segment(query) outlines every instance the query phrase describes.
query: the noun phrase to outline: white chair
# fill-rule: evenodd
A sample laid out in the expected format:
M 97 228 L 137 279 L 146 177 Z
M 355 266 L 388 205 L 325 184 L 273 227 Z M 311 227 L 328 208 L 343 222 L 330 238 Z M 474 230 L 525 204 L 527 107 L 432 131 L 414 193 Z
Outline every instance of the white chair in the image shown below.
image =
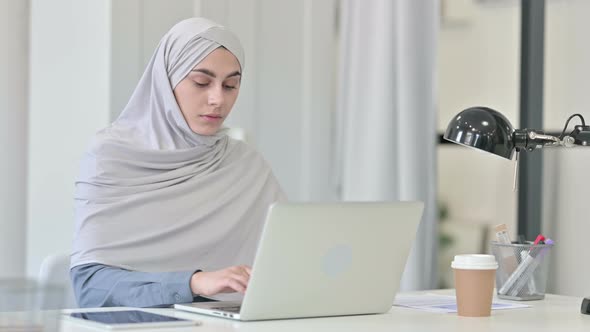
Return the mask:
M 227 135 L 232 138 L 238 140 L 246 142 L 250 141 L 247 133 L 245 129 L 237 127 L 229 127 L 228 129 Z
M 39 284 L 53 284 L 62 286 L 64 290 L 63 308 L 77 308 L 75 298 L 70 279 L 70 254 L 54 254 L 46 257 L 43 261 L 41 265 L 38 280 Z

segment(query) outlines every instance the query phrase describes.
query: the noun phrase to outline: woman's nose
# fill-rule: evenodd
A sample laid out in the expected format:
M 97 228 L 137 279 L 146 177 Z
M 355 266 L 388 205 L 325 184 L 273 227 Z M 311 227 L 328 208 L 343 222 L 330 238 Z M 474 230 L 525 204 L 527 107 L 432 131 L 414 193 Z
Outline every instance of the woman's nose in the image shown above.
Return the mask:
M 208 100 L 209 104 L 212 105 L 221 105 L 223 102 L 223 92 L 221 87 L 214 87 L 209 91 Z

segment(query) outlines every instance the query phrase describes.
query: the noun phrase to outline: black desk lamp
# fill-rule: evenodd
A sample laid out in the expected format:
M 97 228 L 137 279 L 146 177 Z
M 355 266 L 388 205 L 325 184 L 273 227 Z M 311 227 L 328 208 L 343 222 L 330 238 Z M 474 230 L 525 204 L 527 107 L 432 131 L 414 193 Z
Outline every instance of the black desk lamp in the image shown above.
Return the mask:
M 514 153 L 522 150 L 529 151 L 548 146 L 563 146 L 567 147 L 580 146 L 590 146 L 590 126 L 586 126 L 584 119 L 581 114 L 575 114 L 569 117 L 563 130 L 559 137 L 546 134 L 542 131 L 534 129 L 514 129 L 508 120 L 500 113 L 492 109 L 484 107 L 472 107 L 464 110 L 451 120 L 444 135 L 445 139 L 455 143 L 489 152 L 511 160 Z M 569 121 L 577 116 L 581 119 L 582 125 L 576 125 L 573 131 L 565 135 Z
M 538 148 L 560 146 L 570 147 L 579 146 L 590 146 L 590 126 L 586 126 L 583 116 L 579 114 L 575 114 L 569 117 L 560 136 L 547 135 L 542 131 L 534 129 L 514 129 L 508 120 L 500 113 L 492 109 L 484 107 L 472 107 L 462 111 L 450 121 L 444 135 L 444 139 L 458 144 L 492 153 L 501 157 L 511 160 L 515 152 L 526 151 L 532 151 Z M 566 135 L 566 131 L 571 118 L 578 116 L 583 124 L 575 126 L 573 131 Z M 581 310 L 582 314 L 590 314 L 590 297 L 583 299 Z

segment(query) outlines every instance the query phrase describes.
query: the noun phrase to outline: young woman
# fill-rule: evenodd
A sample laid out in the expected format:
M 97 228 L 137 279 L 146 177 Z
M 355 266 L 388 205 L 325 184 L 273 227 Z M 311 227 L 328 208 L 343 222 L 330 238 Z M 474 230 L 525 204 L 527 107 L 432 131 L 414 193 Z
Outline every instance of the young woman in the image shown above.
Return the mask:
M 117 306 L 161 306 L 207 299 L 239 298 L 246 290 L 252 263 L 267 209 L 273 202 L 284 199 L 284 195 L 269 166 L 255 150 L 244 143 L 229 138 L 222 124 L 231 111 L 239 92 L 244 62 L 243 50 L 236 36 L 216 23 L 200 18 L 193 18 L 178 23 L 161 40 L 128 104 L 114 123 L 97 133 L 81 164 L 80 174 L 76 182 L 75 199 L 76 228 L 71 259 L 71 277 L 78 304 L 82 307 Z

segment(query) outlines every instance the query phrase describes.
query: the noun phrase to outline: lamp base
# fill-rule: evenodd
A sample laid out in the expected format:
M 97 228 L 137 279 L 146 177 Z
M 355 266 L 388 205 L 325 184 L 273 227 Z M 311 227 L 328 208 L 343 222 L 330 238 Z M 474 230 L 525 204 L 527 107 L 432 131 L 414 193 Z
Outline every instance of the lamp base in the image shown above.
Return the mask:
M 590 315 L 590 297 L 587 297 L 583 299 L 581 306 L 581 313 L 583 314 Z

